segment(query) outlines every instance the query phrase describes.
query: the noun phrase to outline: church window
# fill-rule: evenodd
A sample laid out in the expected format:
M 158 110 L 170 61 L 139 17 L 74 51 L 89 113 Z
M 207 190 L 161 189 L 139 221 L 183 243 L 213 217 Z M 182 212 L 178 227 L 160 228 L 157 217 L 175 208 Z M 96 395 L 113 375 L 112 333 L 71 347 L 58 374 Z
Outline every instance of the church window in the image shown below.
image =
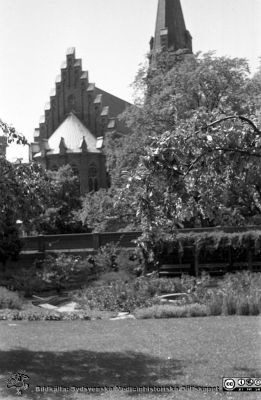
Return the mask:
M 97 167 L 93 164 L 91 164 L 89 168 L 88 175 L 88 179 L 89 191 L 97 191 L 99 189 L 98 184 L 98 172 Z
M 79 170 L 77 166 L 78 165 L 72 164 L 71 167 L 74 175 L 79 176 Z
M 71 167 L 73 172 L 74 177 L 77 178 L 75 182 L 75 188 L 76 192 L 80 195 L 80 174 L 78 166 L 75 164 L 70 164 Z

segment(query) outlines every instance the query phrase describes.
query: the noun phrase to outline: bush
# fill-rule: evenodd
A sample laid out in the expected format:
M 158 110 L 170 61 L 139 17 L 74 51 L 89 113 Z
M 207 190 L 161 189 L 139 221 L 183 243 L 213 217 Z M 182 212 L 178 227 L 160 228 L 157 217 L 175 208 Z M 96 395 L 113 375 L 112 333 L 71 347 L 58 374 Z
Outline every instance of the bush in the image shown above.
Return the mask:
M 149 308 L 141 309 L 135 311 L 135 316 L 139 319 L 144 319 L 153 318 L 157 319 L 164 318 L 171 318 L 194 317 L 200 317 L 207 316 L 207 307 L 203 305 L 199 304 L 191 304 L 179 306 L 169 304 L 165 305 L 155 305 Z
M 244 271 L 242 272 L 237 272 L 234 274 L 226 274 L 223 280 L 219 285 L 222 289 L 224 295 L 223 302 L 223 313 L 226 315 L 238 314 L 239 315 L 259 315 L 261 308 L 260 309 L 261 301 L 261 294 L 260 290 L 261 284 L 261 273 L 252 273 L 249 271 Z
M 239 300 L 237 305 L 237 309 L 236 311 L 238 315 L 250 315 L 250 307 L 249 302 L 247 298 L 248 297 L 244 297 L 240 299 Z
M 41 278 L 35 266 L 34 266 L 30 268 L 23 268 L 13 272 L 12 276 L 10 280 L 14 289 L 23 292 L 24 296 L 26 297 L 30 297 L 36 292 L 40 292 L 45 289 L 46 285 Z
M 119 272 L 119 277 L 128 280 L 133 279 L 137 276 L 141 274 L 143 269 L 143 260 L 139 255 L 136 250 L 121 248 L 118 247 L 118 244 L 113 243 L 109 243 L 104 246 L 100 247 L 97 254 L 93 258 L 93 262 L 95 266 L 95 269 L 101 278 L 106 274 L 113 272 Z
M 153 318 L 157 319 L 164 318 L 175 318 L 186 317 L 187 315 L 187 311 L 185 307 L 186 306 L 180 306 L 182 307 L 170 305 L 154 305 L 154 306 L 147 308 L 140 309 L 135 311 L 135 314 L 136 318 L 141 319 L 148 319 Z
M 81 258 L 81 257 L 63 254 L 56 257 L 50 256 L 43 261 L 41 265 L 41 269 L 37 274 L 46 285 L 50 285 L 58 291 L 69 286 L 72 282 L 78 279 L 79 285 L 83 286 L 83 284 L 88 282 L 90 277 L 92 277 L 95 273 L 95 269 L 93 265 L 90 261 L 90 257 Z
M 132 311 L 139 308 L 143 309 L 147 307 L 153 307 L 147 311 L 142 311 L 144 318 L 149 318 L 152 314 L 154 319 L 159 314 L 167 318 L 169 314 L 174 316 L 183 315 L 184 311 L 183 305 L 190 316 L 219 315 L 232 315 L 236 314 L 245 315 L 259 315 L 261 311 L 261 303 L 260 280 L 261 274 L 247 273 L 243 273 L 231 274 L 226 276 L 219 281 L 217 288 L 209 288 L 210 278 L 206 274 L 199 278 L 184 276 L 175 279 L 153 278 L 141 277 L 134 280 L 112 279 L 112 274 L 119 274 L 117 273 L 108 273 L 108 279 L 100 282 L 104 284 L 103 286 L 90 287 L 76 292 L 74 300 L 78 302 L 82 307 L 101 310 L 118 311 Z M 165 293 L 182 293 L 180 292 L 190 293 L 189 304 L 182 304 L 173 309 L 174 305 L 156 305 L 156 296 Z
M 207 316 L 208 314 L 208 310 L 206 305 L 195 303 L 196 304 L 192 304 L 186 305 L 188 312 L 188 316 L 191 317 L 200 317 Z
M 76 313 L 61 313 L 54 311 L 40 310 L 34 311 L 30 311 L 32 310 L 26 311 L 2 310 L 0 313 L 0 320 L 16 320 L 39 321 L 50 321 L 73 320 L 90 320 L 90 315 L 86 312 Z
M 223 295 L 222 312 L 222 314 L 227 315 L 235 315 L 237 311 L 237 307 L 238 297 L 233 294 L 225 294 L 227 295 Z
M 22 292 L 26 297 L 30 297 L 35 293 L 39 293 L 46 290 L 57 290 L 59 293 L 61 289 L 70 287 L 78 283 L 80 287 L 89 282 L 90 279 L 96 278 L 93 264 L 89 261 L 90 257 L 79 257 L 63 254 L 56 257 L 50 255 L 45 259 L 40 261 L 36 260 L 31 268 L 23 268 L 12 271 L 7 271 L 2 278 L 6 285 Z
M 137 308 L 142 308 L 152 306 L 157 299 L 155 297 L 164 293 L 176 293 L 185 292 L 187 288 L 183 283 L 181 279 L 152 278 L 142 277 L 127 281 L 123 279 L 112 280 L 111 274 L 106 274 L 110 276 L 107 281 L 102 279 L 99 283 L 99 287 L 97 285 L 80 290 L 75 293 L 74 300 L 79 303 L 83 307 L 89 307 L 92 309 L 115 311 L 126 310 L 132 311 Z M 105 284 L 100 287 L 101 283 Z
M 3 287 L 0 287 L 0 309 L 15 309 L 20 310 L 22 307 L 23 302 L 22 300 L 17 293 L 9 291 L 9 290 Z
M 261 297 L 260 295 L 258 299 L 258 296 L 251 296 L 249 299 L 250 316 L 251 315 L 259 315 L 261 312 Z
M 223 310 L 223 297 L 222 293 L 216 293 L 212 291 L 209 291 L 209 293 L 208 300 L 206 304 L 208 309 L 208 315 L 212 315 L 214 316 L 221 315 Z
M 74 300 L 79 303 L 83 307 L 88 307 L 92 309 L 95 309 L 111 311 L 124 311 L 128 310 L 131 311 L 138 307 L 146 307 L 153 304 L 153 297 L 146 279 L 139 278 L 134 281 L 127 282 L 124 280 L 119 280 L 111 281 L 109 285 L 105 286 L 98 286 L 90 287 L 80 290 L 75 293 Z

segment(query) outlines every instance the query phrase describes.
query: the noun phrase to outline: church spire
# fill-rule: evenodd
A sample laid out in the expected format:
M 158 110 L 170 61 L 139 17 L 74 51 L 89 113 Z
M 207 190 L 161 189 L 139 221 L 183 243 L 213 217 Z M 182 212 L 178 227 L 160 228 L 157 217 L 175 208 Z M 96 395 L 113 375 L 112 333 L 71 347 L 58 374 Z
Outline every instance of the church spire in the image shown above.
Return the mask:
M 165 48 L 170 51 L 175 51 L 183 49 L 188 49 L 191 54 L 192 52 L 192 40 L 191 36 L 189 32 L 186 28 L 181 5 L 180 0 L 158 0 L 158 7 L 156 23 L 155 35 L 154 40 L 152 39 L 150 43 L 151 49 L 153 53 L 160 51 Z

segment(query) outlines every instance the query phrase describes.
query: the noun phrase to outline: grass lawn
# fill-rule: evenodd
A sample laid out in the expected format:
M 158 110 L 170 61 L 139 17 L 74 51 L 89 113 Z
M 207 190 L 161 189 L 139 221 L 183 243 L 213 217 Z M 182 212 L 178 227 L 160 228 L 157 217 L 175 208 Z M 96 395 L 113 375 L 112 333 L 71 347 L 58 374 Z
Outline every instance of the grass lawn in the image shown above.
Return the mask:
M 30 387 L 23 395 L 22 399 L 106 399 L 125 399 L 135 397 L 142 399 L 223 399 L 261 399 L 261 393 L 236 393 L 185 391 L 165 393 L 136 394 L 117 391 L 95 394 L 50 394 L 36 393 L 35 386 L 118 386 L 188 385 L 221 386 L 221 377 L 246 376 L 261 377 L 261 317 L 206 317 L 202 318 L 148 320 L 100 321 L 46 322 L 0 321 L 0 399 L 17 399 L 14 389 L 6 389 L 5 383 L 8 373 L 23 369 L 28 374 Z

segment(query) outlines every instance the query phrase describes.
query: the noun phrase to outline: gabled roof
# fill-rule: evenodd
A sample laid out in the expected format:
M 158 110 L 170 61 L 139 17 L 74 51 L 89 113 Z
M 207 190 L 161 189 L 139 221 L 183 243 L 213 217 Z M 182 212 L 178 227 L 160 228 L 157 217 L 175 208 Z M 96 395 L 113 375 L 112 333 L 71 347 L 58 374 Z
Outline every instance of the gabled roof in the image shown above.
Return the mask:
M 84 137 L 87 147 L 87 152 L 99 152 L 96 147 L 97 138 L 87 129 L 77 117 L 74 113 L 70 113 L 66 119 L 62 123 L 51 136 L 48 140 L 49 146 L 52 154 L 56 154 L 60 153 L 60 148 L 61 138 L 63 138 L 64 143 L 67 149 L 67 152 L 81 152 L 81 145 Z

